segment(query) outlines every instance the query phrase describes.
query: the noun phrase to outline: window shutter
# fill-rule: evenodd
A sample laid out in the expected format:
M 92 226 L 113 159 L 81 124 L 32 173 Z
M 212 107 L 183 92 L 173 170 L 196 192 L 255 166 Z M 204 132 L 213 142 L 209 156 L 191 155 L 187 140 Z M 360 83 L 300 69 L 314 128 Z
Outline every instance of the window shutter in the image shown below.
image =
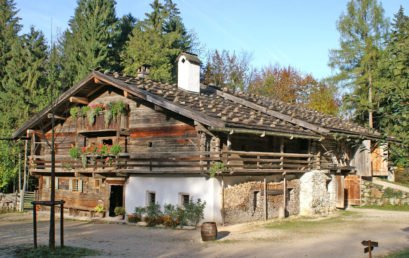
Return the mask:
M 69 190 L 72 191 L 73 189 L 73 179 L 70 179 L 69 182 Z
M 78 192 L 83 192 L 83 180 L 78 180 Z

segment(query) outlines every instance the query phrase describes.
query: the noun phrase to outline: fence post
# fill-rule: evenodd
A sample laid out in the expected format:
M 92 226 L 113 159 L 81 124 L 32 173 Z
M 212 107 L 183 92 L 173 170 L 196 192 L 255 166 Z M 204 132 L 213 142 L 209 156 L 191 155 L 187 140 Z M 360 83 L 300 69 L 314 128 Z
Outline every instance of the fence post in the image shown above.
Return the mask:
M 33 232 L 34 248 L 37 248 L 37 221 L 36 206 L 35 202 L 32 202 L 33 208 Z
M 60 207 L 60 242 L 61 248 L 64 247 L 64 202 L 65 201 L 61 200 Z

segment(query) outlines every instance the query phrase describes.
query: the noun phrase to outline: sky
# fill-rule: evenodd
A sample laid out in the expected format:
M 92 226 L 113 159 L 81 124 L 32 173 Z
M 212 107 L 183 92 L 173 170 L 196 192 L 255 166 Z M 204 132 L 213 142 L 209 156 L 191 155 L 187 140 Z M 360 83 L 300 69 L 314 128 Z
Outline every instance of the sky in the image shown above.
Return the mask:
M 246 52 L 251 55 L 251 64 L 257 68 L 269 65 L 279 64 L 283 66 L 291 65 L 301 72 L 312 74 L 315 78 L 320 79 L 327 77 L 334 73 L 328 66 L 328 59 L 329 49 L 339 48 L 339 34 L 336 28 L 336 23 L 340 15 L 346 10 L 347 0 L 314 0 L 310 1 L 300 0 L 254 0 L 250 1 L 240 0 L 174 0 L 180 10 L 185 26 L 195 32 L 204 50 L 201 56 L 205 58 L 207 50 L 224 49 L 238 53 Z M 42 30 L 49 42 L 56 39 L 68 26 L 68 21 L 73 15 L 77 4 L 77 0 L 15 0 L 23 28 L 23 32 L 28 32 L 31 25 Z M 117 0 L 116 11 L 118 16 L 130 13 L 138 19 L 143 19 L 145 13 L 151 11 L 149 4 L 153 0 Z M 409 11 L 409 1 L 399 0 L 385 0 L 380 2 L 385 10 L 385 16 L 391 20 L 401 5 Z

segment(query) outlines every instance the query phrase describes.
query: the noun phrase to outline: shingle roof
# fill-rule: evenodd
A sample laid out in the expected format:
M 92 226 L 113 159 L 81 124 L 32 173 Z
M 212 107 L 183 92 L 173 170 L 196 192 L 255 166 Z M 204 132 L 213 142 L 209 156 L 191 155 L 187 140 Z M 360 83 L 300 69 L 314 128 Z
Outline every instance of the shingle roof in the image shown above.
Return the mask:
M 176 84 L 163 83 L 143 78 L 132 77 L 117 73 L 102 73 L 95 70 L 81 82 L 62 94 L 57 100 L 56 107 L 62 111 L 63 103 L 69 101 L 69 97 L 75 94 L 80 94 L 93 89 L 92 79 L 97 78 L 141 98 L 207 125 L 213 129 L 228 129 L 255 130 L 307 138 L 320 138 L 330 132 L 361 136 L 380 138 L 380 134 L 369 130 L 354 123 L 332 116 L 327 115 L 298 106 L 267 98 L 245 93 L 234 93 L 209 86 L 203 86 L 200 94 L 179 89 Z M 47 119 L 47 114 L 53 107 L 49 106 L 34 116 L 13 134 L 13 138 L 19 137 L 28 129 L 33 128 L 44 119 Z
M 177 85 L 173 84 L 156 82 L 151 80 L 132 77 L 115 73 L 108 73 L 106 74 L 131 86 L 151 93 L 161 97 L 182 107 L 186 107 L 202 113 L 214 118 L 220 119 L 226 123 L 226 127 L 236 127 L 251 128 L 255 129 L 299 134 L 306 135 L 318 135 L 312 130 L 256 110 L 248 106 L 237 103 L 218 94 L 219 88 L 203 86 L 200 94 L 178 89 Z M 284 102 L 252 94 L 238 93 L 234 93 L 224 89 L 224 92 L 264 107 L 268 110 L 276 111 L 293 118 L 299 119 L 318 126 L 326 128 L 332 132 L 379 137 L 378 133 L 358 125 L 352 122 L 304 108 L 301 106 L 289 104 Z

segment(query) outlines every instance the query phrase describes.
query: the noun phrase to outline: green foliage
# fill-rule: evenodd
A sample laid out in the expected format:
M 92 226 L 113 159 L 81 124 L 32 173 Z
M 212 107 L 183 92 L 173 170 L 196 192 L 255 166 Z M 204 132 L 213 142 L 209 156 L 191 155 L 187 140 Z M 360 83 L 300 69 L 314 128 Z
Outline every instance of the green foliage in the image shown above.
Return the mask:
M 113 118 L 114 117 L 116 117 L 121 114 L 126 114 L 127 110 L 126 109 L 126 104 L 122 101 L 118 101 L 110 103 L 109 108 L 111 110 Z
M 71 257 L 75 258 L 76 257 L 81 257 L 97 256 L 101 253 L 96 250 L 85 248 L 65 246 L 62 248 L 57 246 L 54 251 L 47 246 L 39 246 L 36 248 L 32 247 L 32 245 L 26 246 L 18 246 L 15 252 L 16 257 L 21 258 L 36 258 L 40 257 L 44 258 Z
M 125 208 L 123 207 L 115 207 L 114 212 L 116 216 L 124 216 L 126 213 Z
M 112 48 L 118 43 L 119 31 L 118 20 L 115 14 L 115 0 L 79 0 L 78 5 L 75 11 L 75 14 L 69 22 L 69 29 L 64 32 L 63 36 L 60 40 L 61 52 L 62 76 L 68 85 L 72 85 L 82 79 L 93 69 L 111 69 L 120 65 L 116 63 L 119 59 L 119 49 Z
M 164 207 L 164 211 L 163 222 L 166 227 L 176 228 L 179 223 L 180 219 L 180 213 L 176 207 L 174 205 L 170 204 L 165 204 Z
M 80 158 L 82 153 L 80 148 L 78 147 L 72 147 L 71 149 L 70 147 L 69 154 L 71 158 L 76 160 Z
M 394 204 L 395 205 L 389 204 L 385 204 L 381 205 L 365 205 L 357 207 L 357 208 L 370 209 L 384 210 L 401 211 L 409 211 L 409 204 L 402 204 L 398 205 Z
M 205 84 L 211 84 L 216 85 L 220 87 L 226 87 L 234 91 L 243 91 L 247 89 L 249 85 L 252 75 L 252 71 L 250 68 L 250 62 L 251 56 L 245 52 L 238 54 L 234 53 L 236 52 L 231 53 L 227 50 L 223 50 L 220 52 L 217 50 L 213 50 L 215 51 L 209 53 L 206 66 L 204 69 L 204 80 Z
M 209 170 L 210 177 L 214 177 L 218 174 L 223 173 L 226 169 L 226 168 L 223 162 L 216 162 L 212 164 Z
M 112 119 L 113 115 L 111 110 L 110 109 L 106 109 L 104 113 L 104 124 L 106 128 L 110 123 Z
M 118 156 L 119 152 L 120 154 L 122 150 L 122 147 L 118 144 L 113 144 L 110 149 L 110 153 L 115 156 Z
M 134 213 L 140 216 L 141 218 L 146 212 L 146 208 L 144 207 L 135 207 Z
M 150 226 L 154 226 L 158 224 L 161 224 L 162 221 L 161 220 L 162 213 L 160 209 L 160 205 L 158 204 L 154 204 L 152 203 L 146 207 L 146 213 L 145 222 L 147 222 L 147 225 Z
M 189 221 L 196 227 L 200 220 L 204 218 L 204 211 L 206 204 L 206 202 L 204 201 L 202 202 L 200 198 L 198 198 L 195 203 L 192 198 L 189 202 L 190 203 L 185 204 L 184 208 L 185 212 L 185 215 L 188 221 Z
M 402 7 L 395 16 L 390 39 L 384 52 L 379 62 L 378 76 L 382 78 L 376 86 L 378 108 L 377 113 L 379 120 L 380 127 L 385 134 L 396 137 L 402 143 L 395 143 L 391 144 L 390 152 L 393 160 L 396 165 L 405 166 L 409 166 L 409 69 L 408 65 L 409 61 L 409 17 L 404 14 Z
M 394 252 L 389 254 L 386 256 L 383 257 L 386 258 L 405 258 L 409 257 L 409 248 L 406 248 L 406 249 L 398 251 L 394 251 Z
M 154 80 L 170 82 L 175 81 L 176 77 L 175 60 L 178 55 L 183 51 L 191 51 L 194 45 L 194 35 L 187 33 L 180 16 L 179 11 L 173 1 L 169 0 L 165 0 L 165 6 L 158 0 L 154 0 L 150 5 L 152 9 L 151 13 L 147 13 L 145 19 L 137 22 L 133 30 L 125 50 L 122 55 L 124 66 L 124 70 L 127 74 L 136 75 L 137 70 L 144 65 L 150 65 L 150 78 Z
M 94 209 L 94 211 L 98 213 L 102 213 L 105 212 L 105 209 L 103 205 L 102 204 L 98 204 Z
M 384 10 L 377 0 L 350 0 L 347 5 L 347 12 L 342 14 L 339 19 L 337 24 L 337 28 L 340 34 L 340 48 L 331 50 L 330 53 L 330 66 L 338 70 L 338 74 L 331 79 L 339 83 L 340 88 L 350 87 L 351 91 L 344 99 L 344 104 L 346 109 L 353 111 L 357 121 L 363 122 L 368 121 L 369 116 L 375 108 L 374 99 L 374 84 L 378 79 L 375 74 L 377 67 L 377 63 L 383 48 L 383 43 L 387 38 L 388 24 L 388 20 L 384 18 Z
M 383 197 L 386 198 L 401 198 L 402 196 L 402 192 L 388 187 L 384 191 Z
M 76 106 L 74 108 L 73 106 L 70 110 L 70 114 L 73 119 L 74 119 L 78 118 L 81 114 L 81 108 Z

